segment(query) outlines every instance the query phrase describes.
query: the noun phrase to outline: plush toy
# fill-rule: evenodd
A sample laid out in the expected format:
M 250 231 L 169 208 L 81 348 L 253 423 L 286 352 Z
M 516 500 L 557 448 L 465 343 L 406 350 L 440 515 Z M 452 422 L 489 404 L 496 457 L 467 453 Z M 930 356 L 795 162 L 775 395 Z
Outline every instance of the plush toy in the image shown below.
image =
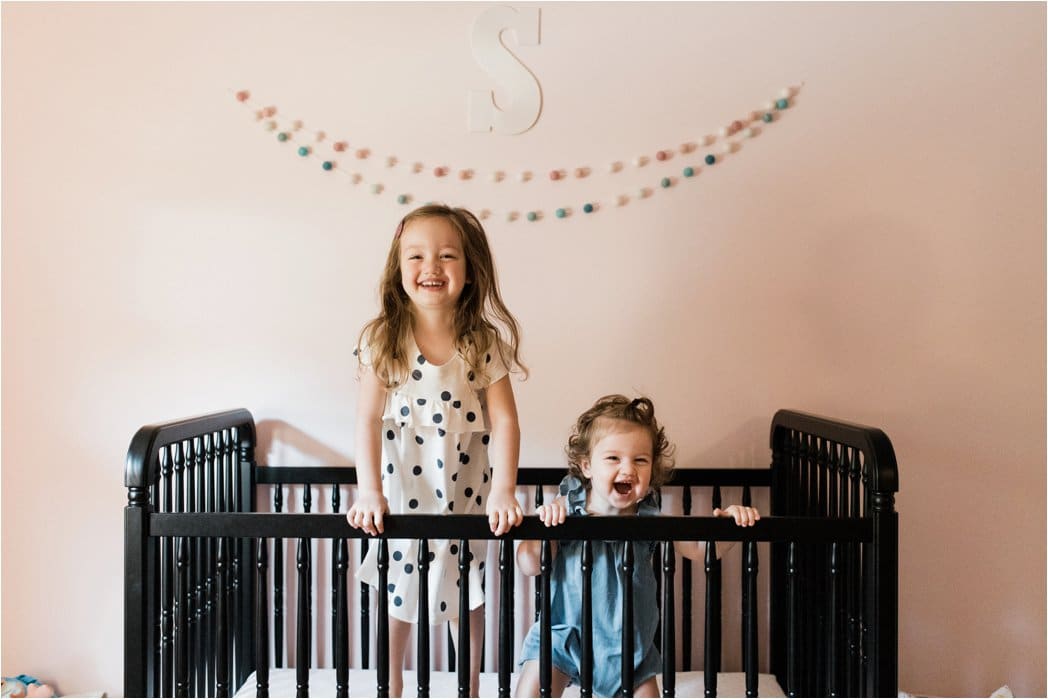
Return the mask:
M 24 697 L 55 697 L 56 695 L 52 687 L 41 683 L 36 678 L 26 675 L 21 675 L 14 677 L 3 677 L 0 689 L 0 697 L 16 699 Z

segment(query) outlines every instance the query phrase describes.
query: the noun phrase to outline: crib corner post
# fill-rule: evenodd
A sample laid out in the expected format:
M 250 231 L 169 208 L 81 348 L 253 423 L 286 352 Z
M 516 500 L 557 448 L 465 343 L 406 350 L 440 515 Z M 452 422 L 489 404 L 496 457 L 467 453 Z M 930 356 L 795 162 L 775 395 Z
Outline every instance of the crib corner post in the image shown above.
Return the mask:
M 870 620 L 867 648 L 868 666 L 866 696 L 898 696 L 898 514 L 894 509 L 894 492 L 887 490 L 873 491 L 870 501 L 873 526 L 873 541 L 870 547 L 871 578 L 867 591 L 867 608 Z
M 242 686 L 255 667 L 255 586 L 249 583 L 252 572 L 256 570 L 256 542 L 250 539 L 241 539 L 238 544 L 240 552 L 240 565 L 233 573 L 240 576 L 238 608 L 236 612 L 239 619 L 236 629 L 238 640 L 236 646 L 236 686 Z M 235 512 L 256 512 L 255 428 L 252 420 L 239 426 L 235 432 L 238 456 L 237 495 Z
M 153 651 L 156 646 L 155 631 L 153 621 L 155 614 L 155 601 L 150 593 L 156 573 L 154 565 L 154 550 L 156 543 L 148 534 L 148 520 L 152 510 L 147 487 L 128 486 L 128 503 L 125 510 L 124 645 L 124 696 L 153 696 L 151 679 L 156 671 Z

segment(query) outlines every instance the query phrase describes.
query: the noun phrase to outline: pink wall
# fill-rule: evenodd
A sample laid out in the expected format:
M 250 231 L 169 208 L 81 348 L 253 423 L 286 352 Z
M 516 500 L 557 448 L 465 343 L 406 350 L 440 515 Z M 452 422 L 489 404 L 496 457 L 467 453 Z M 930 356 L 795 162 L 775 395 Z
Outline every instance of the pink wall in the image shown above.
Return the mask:
M 485 4 L 5 4 L 2 9 L 3 160 L 2 241 L 3 674 L 33 673 L 56 681 L 62 691 L 121 690 L 122 461 L 131 434 L 146 422 L 237 406 L 285 423 L 352 463 L 355 389 L 349 352 L 360 324 L 376 309 L 374 287 L 391 231 L 404 209 L 294 155 L 255 123 L 228 90 L 242 88 L 314 128 L 407 160 L 516 170 L 591 165 L 596 174 L 582 183 L 442 182 L 390 174 L 389 188 L 479 208 L 544 208 L 545 222 L 489 223 L 507 302 L 522 323 L 533 379 L 517 387 L 523 434 L 522 466 L 560 464 L 568 425 L 596 395 L 615 390 L 653 395 L 686 466 L 766 463 L 766 424 L 777 407 L 794 407 L 883 427 L 894 441 L 901 470 L 900 687 L 915 693 L 984 696 L 1005 682 L 1024 695 L 1045 695 L 1045 8 L 1043 4 L 543 4 L 542 45 L 519 52 L 544 88 L 544 114 L 531 132 L 512 137 L 467 133 L 466 92 L 492 85 L 469 53 L 469 28 Z M 802 80 L 797 106 L 723 163 L 678 186 L 618 209 L 613 195 L 657 184 L 659 168 L 604 175 L 603 165 L 709 133 Z M 548 212 L 592 198 L 609 202 L 599 214 L 556 222 Z

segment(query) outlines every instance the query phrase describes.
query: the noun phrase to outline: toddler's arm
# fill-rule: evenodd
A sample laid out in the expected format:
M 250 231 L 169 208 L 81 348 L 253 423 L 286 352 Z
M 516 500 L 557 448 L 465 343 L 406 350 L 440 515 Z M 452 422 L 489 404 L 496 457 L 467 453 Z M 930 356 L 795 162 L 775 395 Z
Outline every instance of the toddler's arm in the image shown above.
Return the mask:
M 733 505 L 723 509 L 717 508 L 713 510 L 713 517 L 732 517 L 737 525 L 745 527 L 753 525 L 760 517 L 758 510 L 752 507 Z M 675 549 L 678 554 L 695 561 L 702 561 L 705 557 L 706 547 L 704 542 L 686 541 L 684 542 L 675 542 Z M 735 542 L 715 542 L 715 554 L 718 559 L 725 553 L 735 546 Z
M 357 452 L 356 469 L 358 482 L 357 489 L 358 494 L 347 514 L 347 520 L 353 528 L 362 528 L 371 535 L 383 532 L 383 514 L 388 512 L 388 503 L 382 492 L 380 478 L 382 414 L 386 396 L 386 389 L 370 367 L 365 367 L 362 373 L 356 425 L 356 446 Z
M 526 575 L 535 576 L 541 574 L 541 541 L 527 540 L 520 543 L 517 550 L 517 560 L 518 568 Z M 538 506 L 536 513 L 547 527 L 556 526 L 565 522 L 566 510 L 562 502 L 558 499 L 547 505 Z M 557 550 L 557 541 L 551 541 L 551 558 L 556 556 Z
M 509 374 L 487 387 L 488 412 L 491 425 L 491 439 L 489 447 L 489 458 L 492 468 L 492 483 L 486 506 L 486 510 L 492 532 L 500 536 L 521 523 L 523 514 L 515 495 L 520 443 L 520 432 L 516 408 Z

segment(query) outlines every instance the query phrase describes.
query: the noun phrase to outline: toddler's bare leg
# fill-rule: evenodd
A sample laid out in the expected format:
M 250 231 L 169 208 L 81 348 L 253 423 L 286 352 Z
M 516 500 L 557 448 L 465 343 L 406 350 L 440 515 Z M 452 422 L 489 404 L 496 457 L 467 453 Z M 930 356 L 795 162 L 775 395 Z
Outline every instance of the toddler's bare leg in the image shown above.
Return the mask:
M 470 666 L 471 676 L 470 697 L 479 697 L 479 677 L 484 637 L 484 605 L 470 612 L 469 628 L 470 648 Z M 457 651 L 459 627 L 458 620 L 454 619 L 449 621 L 453 642 Z
M 389 697 L 401 697 L 403 692 L 403 670 L 406 646 L 412 627 L 410 623 L 389 617 Z
M 524 663 L 520 673 L 517 685 L 513 694 L 514 697 L 539 697 L 540 692 L 539 679 L 539 664 L 537 660 L 529 660 Z M 569 681 L 568 677 L 554 667 L 551 674 L 551 697 L 561 697 Z
M 647 697 L 652 698 L 659 697 L 659 690 L 656 677 L 652 677 L 647 680 L 636 687 L 635 687 L 633 695 L 635 697 Z

